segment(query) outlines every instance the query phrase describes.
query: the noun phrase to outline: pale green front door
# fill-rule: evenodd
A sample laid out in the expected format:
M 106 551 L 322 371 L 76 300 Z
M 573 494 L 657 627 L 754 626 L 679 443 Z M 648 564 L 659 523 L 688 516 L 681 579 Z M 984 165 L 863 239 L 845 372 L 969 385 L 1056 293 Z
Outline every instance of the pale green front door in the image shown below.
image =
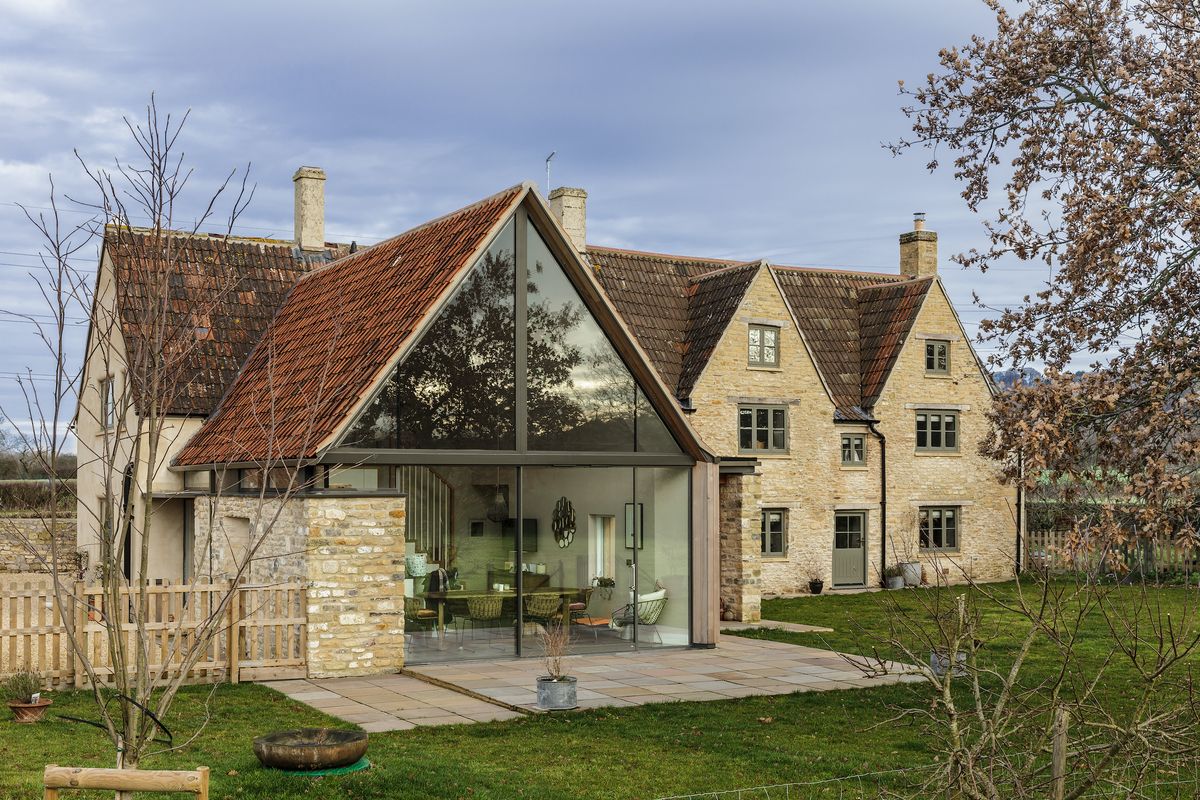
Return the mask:
M 866 517 L 865 512 L 837 512 L 835 516 L 835 529 L 832 565 L 832 582 L 835 587 L 865 585 L 866 572 L 865 559 L 865 531 Z

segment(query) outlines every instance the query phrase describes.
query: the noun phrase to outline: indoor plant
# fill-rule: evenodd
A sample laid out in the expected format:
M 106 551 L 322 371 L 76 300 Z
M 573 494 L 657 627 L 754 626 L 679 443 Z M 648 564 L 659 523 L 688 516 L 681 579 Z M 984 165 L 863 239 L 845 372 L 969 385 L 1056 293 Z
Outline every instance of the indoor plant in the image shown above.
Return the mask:
M 567 654 L 570 632 L 568 624 L 551 620 L 545 625 L 539 638 L 543 649 L 543 656 L 547 674 L 537 678 L 537 706 L 545 710 L 563 710 L 577 708 L 576 677 L 564 675 L 562 661 Z
M 43 684 L 43 676 L 27 666 L 15 673 L 4 682 L 3 686 L 8 705 L 12 711 L 17 722 L 34 723 L 41 719 L 46 709 L 53 701 L 40 697 Z
M 902 567 L 898 564 L 893 564 L 885 568 L 884 573 L 885 587 L 888 589 L 903 589 L 905 584 Z

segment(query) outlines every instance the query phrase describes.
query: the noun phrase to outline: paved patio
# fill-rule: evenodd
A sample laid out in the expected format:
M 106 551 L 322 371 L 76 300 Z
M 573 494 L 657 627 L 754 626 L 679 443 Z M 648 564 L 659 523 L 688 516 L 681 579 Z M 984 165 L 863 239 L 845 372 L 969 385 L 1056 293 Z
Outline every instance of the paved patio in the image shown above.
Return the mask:
M 511 719 L 522 715 L 516 711 L 408 676 L 392 674 L 366 678 L 352 678 L 272 681 L 264 684 L 296 700 L 305 703 L 323 712 L 358 725 L 369 732 L 411 729 L 415 727 Z
M 919 678 L 894 675 L 869 679 L 835 652 L 770 641 L 723 636 L 717 649 L 679 649 L 568 657 L 564 670 L 578 678 L 578 699 L 580 708 L 627 706 L 676 701 L 700 701 L 885 685 Z M 445 685 L 458 687 L 518 710 L 537 711 L 535 679 L 545 671 L 540 659 L 530 658 L 448 663 L 414 666 L 406 670 Z
M 886 685 L 920 678 L 898 674 L 869 679 L 835 652 L 777 642 L 724 636 L 716 649 L 675 649 L 567 657 L 565 669 L 579 679 L 578 698 L 580 708 L 631 706 L 676 701 L 700 701 Z M 539 658 L 506 658 L 413 666 L 405 674 L 358 678 L 274 681 L 264 684 L 326 713 L 357 725 L 370 732 L 410 729 L 414 727 L 510 719 L 536 711 L 536 680 L 545 671 Z

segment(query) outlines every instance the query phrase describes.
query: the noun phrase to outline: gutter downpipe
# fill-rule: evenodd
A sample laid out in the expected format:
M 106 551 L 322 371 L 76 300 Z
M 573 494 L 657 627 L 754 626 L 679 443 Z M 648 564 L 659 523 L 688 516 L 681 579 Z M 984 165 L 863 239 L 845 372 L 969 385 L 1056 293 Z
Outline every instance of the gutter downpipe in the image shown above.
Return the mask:
M 886 445 L 886 436 L 876 428 L 877 421 L 873 420 L 867 423 L 868 430 L 878 439 L 880 446 L 880 554 L 881 558 L 880 567 L 880 582 L 884 581 L 883 577 L 887 559 L 887 497 L 886 480 L 887 476 Z

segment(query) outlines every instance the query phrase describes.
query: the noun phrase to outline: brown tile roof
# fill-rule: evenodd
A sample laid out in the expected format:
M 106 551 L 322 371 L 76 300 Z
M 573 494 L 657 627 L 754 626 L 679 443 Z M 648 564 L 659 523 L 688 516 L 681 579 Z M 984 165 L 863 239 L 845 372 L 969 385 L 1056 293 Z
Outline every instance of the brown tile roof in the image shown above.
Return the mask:
M 758 263 L 698 258 L 589 246 L 587 256 L 602 287 L 655 365 L 664 381 L 681 400 L 687 397 L 758 267 Z
M 767 265 L 776 278 L 833 399 L 838 418 L 870 420 L 869 409 L 877 399 L 932 280 L 910 280 L 901 275 L 768 265 L 761 261 L 741 262 L 667 255 L 588 246 L 588 256 L 603 288 L 679 399 L 686 400 L 759 269 Z
M 910 332 L 921 304 L 932 284 L 932 277 L 865 287 L 859 291 L 859 309 L 861 384 L 862 406 L 871 408 L 878 398 L 903 344 Z
M 327 437 L 331 436 L 418 326 L 498 221 L 509 212 L 524 188 L 517 186 L 342 259 L 305 276 L 296 284 L 214 415 L 178 454 L 176 464 L 193 465 L 312 457 Z
M 301 254 L 291 242 L 111 227 L 106 230 L 104 245 L 113 266 L 118 314 L 126 347 L 132 391 L 138 407 L 145 408 L 146 392 L 138 383 L 150 374 L 148 367 L 139 367 L 148 351 L 146 342 L 161 339 L 166 357 L 162 374 L 167 385 L 156 393 L 166 414 L 203 415 L 211 414 L 293 285 L 315 263 L 322 263 L 345 249 L 341 246 L 316 254 Z M 156 309 L 166 299 L 165 315 Z
M 755 276 L 764 262 L 753 262 L 711 272 L 692 279 L 689 286 L 688 325 L 685 340 L 683 367 L 678 386 L 678 396 L 688 397 Z

